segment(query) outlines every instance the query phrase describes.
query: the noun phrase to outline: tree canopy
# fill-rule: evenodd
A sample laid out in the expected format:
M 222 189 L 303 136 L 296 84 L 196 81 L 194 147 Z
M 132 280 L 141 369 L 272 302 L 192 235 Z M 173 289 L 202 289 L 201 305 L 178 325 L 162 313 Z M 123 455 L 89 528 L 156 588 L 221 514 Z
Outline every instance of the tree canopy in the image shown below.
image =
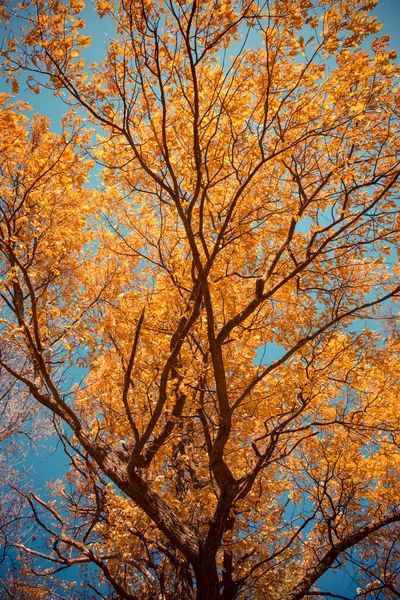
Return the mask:
M 56 135 L 45 115 L 29 116 L 29 106 L 3 93 L 0 117 L 0 251 L 1 285 L 0 358 L 4 437 L 23 430 L 25 419 L 49 418 L 72 465 L 69 474 L 52 484 L 50 500 L 23 485 L 10 487 L 10 500 L 3 502 L 0 532 L 15 528 L 6 542 L 20 553 L 22 585 L 11 575 L 2 582 L 9 598 L 83 598 L 64 577 L 64 568 L 90 565 L 84 598 L 218 600 L 296 600 L 327 595 L 318 587 L 321 576 L 348 561 L 359 567 L 359 598 L 399 598 L 400 341 L 396 303 L 400 293 L 400 273 L 395 263 L 399 234 L 399 70 L 389 41 L 370 12 L 375 0 L 162 1 L 148 0 L 95 1 L 93 5 L 111 33 L 103 58 L 92 64 L 84 56 L 92 42 L 84 28 L 89 10 L 81 0 L 24 0 L 18 4 L 2 0 L 0 12 L 6 34 L 1 51 L 3 68 L 15 95 L 22 85 L 39 94 L 46 87 L 67 104 L 61 130 Z M 94 181 L 93 167 L 100 173 L 100 185 Z M 22 527 L 31 518 L 33 530 Z

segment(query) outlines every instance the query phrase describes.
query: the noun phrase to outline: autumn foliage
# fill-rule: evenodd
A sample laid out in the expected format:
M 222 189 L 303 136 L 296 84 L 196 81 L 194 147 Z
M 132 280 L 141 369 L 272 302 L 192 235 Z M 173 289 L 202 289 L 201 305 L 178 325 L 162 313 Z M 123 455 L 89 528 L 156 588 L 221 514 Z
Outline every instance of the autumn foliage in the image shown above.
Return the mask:
M 46 87 L 67 104 L 58 134 L 43 115 L 30 116 L 27 104 L 2 95 L 0 154 L 0 198 L 1 304 L 0 355 L 5 431 L 23 430 L 25 416 L 50 420 L 71 463 L 70 473 L 52 485 L 49 499 L 20 484 L 11 490 L 22 506 L 9 545 L 22 561 L 23 588 L 10 575 L 2 585 L 10 598 L 73 598 L 79 588 L 63 579 L 65 567 L 88 566 L 85 598 L 216 600 L 293 600 L 324 596 L 320 579 L 329 569 L 356 562 L 360 598 L 399 597 L 399 536 L 400 350 L 396 301 L 400 293 L 399 271 L 395 263 L 399 232 L 399 71 L 387 36 L 378 37 L 379 26 L 370 13 L 374 0 L 280 0 L 263 2 L 122 0 L 94 2 L 101 25 L 112 31 L 103 57 L 93 65 L 84 57 L 92 42 L 83 20 L 96 19 L 80 0 L 25 0 L 19 4 L 2 2 L 0 9 L 7 38 L 2 45 L 3 68 L 16 96 L 22 86 L 38 93 Z M 22 517 L 35 523 L 28 533 L 16 525 Z

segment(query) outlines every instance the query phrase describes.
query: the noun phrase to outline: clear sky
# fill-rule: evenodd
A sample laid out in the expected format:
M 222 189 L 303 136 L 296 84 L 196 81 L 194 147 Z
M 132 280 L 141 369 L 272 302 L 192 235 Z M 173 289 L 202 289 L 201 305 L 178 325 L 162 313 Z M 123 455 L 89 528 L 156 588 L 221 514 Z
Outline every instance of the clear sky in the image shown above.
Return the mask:
M 378 0 L 378 4 L 373 12 L 383 24 L 382 29 L 380 33 L 384 34 L 388 34 L 392 36 L 392 47 L 398 50 L 399 53 L 398 60 L 400 59 L 400 0 Z

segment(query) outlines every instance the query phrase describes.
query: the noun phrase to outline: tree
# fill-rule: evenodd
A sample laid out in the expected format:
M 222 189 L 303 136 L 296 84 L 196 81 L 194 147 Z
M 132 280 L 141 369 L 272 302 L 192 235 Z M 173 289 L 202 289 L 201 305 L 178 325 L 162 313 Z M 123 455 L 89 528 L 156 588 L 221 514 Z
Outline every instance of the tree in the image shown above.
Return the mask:
M 380 592 L 390 598 L 399 596 L 395 546 L 399 531 L 399 338 L 395 303 L 400 293 L 399 269 L 391 263 L 399 235 L 399 71 L 387 37 L 374 37 L 370 52 L 360 45 L 380 27 L 369 13 L 373 0 L 279 0 L 263 3 L 216 0 L 212 2 L 96 1 L 97 12 L 115 31 L 102 62 L 90 65 L 83 59 L 91 38 L 85 34 L 81 0 L 32 0 L 1 8 L 8 32 L 1 55 L 15 94 L 24 72 L 29 89 L 49 88 L 69 106 L 60 135 L 52 134 L 44 116 L 27 117 L 23 109 L 5 104 L 2 114 L 1 185 L 2 320 L 0 365 L 18 396 L 28 396 L 51 414 L 72 468 L 66 480 L 54 483 L 52 501 L 20 489 L 44 538 L 41 550 L 21 540 L 17 545 L 22 554 L 54 563 L 48 575 L 77 564 L 95 564 L 100 577 L 87 585 L 97 597 L 226 600 L 237 598 L 297 600 L 325 595 L 317 588 L 320 576 L 350 558 L 361 563 L 365 598 L 374 588 L 378 564 Z M 94 161 L 101 166 L 102 187 L 95 189 L 89 175 Z

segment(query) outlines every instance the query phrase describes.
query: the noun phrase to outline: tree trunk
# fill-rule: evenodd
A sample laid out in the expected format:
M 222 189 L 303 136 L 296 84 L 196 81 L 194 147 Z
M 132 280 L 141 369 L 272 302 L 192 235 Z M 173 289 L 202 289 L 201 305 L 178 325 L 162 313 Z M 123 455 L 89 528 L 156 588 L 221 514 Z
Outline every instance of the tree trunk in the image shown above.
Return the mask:
M 200 569 L 196 573 L 197 593 L 196 600 L 220 600 L 220 590 L 218 577 L 215 560 L 211 562 L 208 560 L 202 562 Z
M 191 575 L 189 565 L 185 562 L 177 563 L 175 569 L 175 573 L 174 590 L 172 598 L 174 600 L 194 600 L 195 596 L 194 596 L 192 576 Z

